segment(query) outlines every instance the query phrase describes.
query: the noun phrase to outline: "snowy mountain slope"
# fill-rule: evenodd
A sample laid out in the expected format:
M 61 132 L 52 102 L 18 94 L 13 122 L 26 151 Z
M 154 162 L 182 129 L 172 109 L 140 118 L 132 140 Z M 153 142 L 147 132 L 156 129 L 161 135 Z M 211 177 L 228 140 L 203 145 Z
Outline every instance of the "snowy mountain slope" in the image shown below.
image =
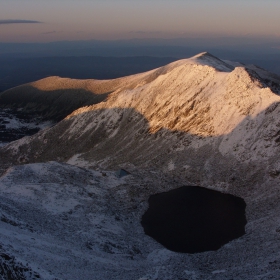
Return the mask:
M 140 223 L 141 217 L 146 209 L 149 195 L 174 188 L 182 183 L 159 172 L 133 171 L 133 175 L 118 179 L 113 172 L 95 171 L 55 162 L 23 165 L 10 168 L 0 179 L 1 198 L 0 209 L 0 236 L 1 252 L 14 257 L 14 263 L 21 263 L 23 267 L 29 267 L 30 276 L 27 275 L 25 279 L 34 279 L 31 275 L 39 275 L 40 279 L 156 279 L 258 279 L 265 276 L 275 280 L 279 275 L 278 265 L 279 257 L 278 249 L 279 221 L 274 214 L 280 210 L 277 203 L 273 208 L 263 205 L 264 199 L 259 199 L 259 211 L 265 210 L 265 214 L 248 212 L 249 221 L 246 227 L 246 235 L 229 243 L 217 251 L 212 251 L 196 254 L 182 254 L 169 251 L 149 237 L 145 235 Z M 256 200 L 248 207 L 257 207 Z
M 7 254 L 15 256 L 20 260 L 30 258 L 35 271 L 47 278 L 78 279 L 78 274 L 91 279 L 180 279 L 278 279 L 280 274 L 278 265 L 280 261 L 279 224 L 280 173 L 279 150 L 279 89 L 280 81 L 277 76 L 253 67 L 240 66 L 236 67 L 234 63 L 224 62 L 206 52 L 192 58 L 178 61 L 146 73 L 109 81 L 86 81 L 96 87 L 101 84 L 99 93 L 110 92 L 106 99 L 99 103 L 77 109 L 56 125 L 32 136 L 23 138 L 0 149 L 0 166 L 3 174 L 0 180 L 1 214 L 4 218 L 2 238 L 6 243 L 1 245 Z M 198 185 L 241 196 L 247 203 L 246 213 L 247 217 L 246 235 L 229 243 L 217 251 L 191 255 L 170 252 L 143 234 L 139 219 L 146 209 L 149 195 L 183 185 Z M 128 169 L 132 175 L 118 180 L 111 171 L 104 173 L 95 170 L 115 170 L 120 166 Z M 19 236 L 14 248 L 9 247 L 17 234 Z M 113 233 L 107 234 L 110 227 L 114 228 Z M 48 255 L 48 259 L 42 260 L 42 254 Z M 26 209 L 27 214 L 21 214 L 21 209 Z M 27 251 L 27 247 L 31 247 L 32 253 Z M 32 238 L 38 241 L 35 245 Z
M 230 72 L 218 71 L 215 67 L 219 61 L 205 53 L 193 58 L 172 63 L 163 68 L 148 73 L 139 75 L 140 79 L 138 85 L 135 76 L 126 78 L 134 85 L 131 89 L 118 89 L 110 94 L 107 101 L 94 105 L 78 109 L 57 125 L 30 138 L 25 138 L 11 144 L 1 151 L 1 159 L 3 163 L 10 161 L 11 155 L 15 163 L 53 160 L 66 161 L 77 154 L 83 154 L 79 157 L 86 159 L 93 166 L 100 160 L 104 168 L 111 167 L 127 162 L 137 165 L 164 167 L 172 160 L 179 156 L 183 160 L 189 161 L 188 154 L 195 149 L 202 149 L 209 146 L 211 152 L 216 152 L 223 157 L 227 155 L 235 160 L 244 162 L 249 161 L 260 154 L 255 161 L 270 158 L 278 148 L 277 136 L 278 131 L 279 97 L 262 80 L 256 73 L 243 67 L 238 67 Z M 156 79 L 150 79 L 149 75 L 154 76 L 156 72 L 160 72 Z M 149 82 L 143 83 L 144 74 Z M 204 66 L 206 60 L 209 64 Z M 203 61 L 202 66 L 198 61 Z
M 140 215 L 146 207 L 145 202 L 148 198 L 149 190 L 153 192 L 159 191 L 159 187 L 152 183 L 147 186 L 147 180 L 138 180 L 130 176 L 125 179 L 118 179 L 113 172 L 99 172 L 53 162 L 27 165 L 12 167 L 0 178 L 1 198 L 0 212 L 1 218 L 1 245 L 7 255 L 17 256 L 17 260 L 25 260 L 44 279 L 82 279 L 110 279 L 117 277 L 124 279 L 140 277 L 147 274 L 149 263 L 147 259 L 150 248 L 146 244 L 150 238 L 143 236 L 143 230 L 139 221 Z M 161 188 L 171 188 L 161 179 L 162 183 Z M 133 189 L 127 189 L 127 184 L 133 184 Z M 156 244 L 152 244 L 152 247 L 161 247 Z M 146 192 L 141 188 L 145 186 Z
M 110 93 L 117 90 L 122 90 L 128 88 L 132 89 L 140 84 L 144 84 L 149 82 L 161 75 L 166 69 L 163 67 L 151 71 L 126 77 L 110 80 L 81 80 L 56 77 L 50 77 L 37 81 L 16 87 L 5 91 L 0 94 L 0 108 L 7 108 L 15 110 L 19 109 L 23 112 L 31 114 L 39 114 L 45 118 L 45 119 L 59 121 L 76 109 L 80 107 L 95 104 L 105 100 Z
M 113 80 L 79 80 L 56 77 L 50 77 L 38 81 L 13 88 L 0 94 L 0 146 L 4 145 L 9 142 L 22 138 L 25 135 L 33 135 L 43 127 L 49 127 L 61 120 L 78 108 L 83 106 L 95 104 L 101 102 L 106 99 L 111 92 L 128 88 L 133 88 L 139 84 L 144 84 L 153 80 L 165 70 L 163 68 L 153 71 Z

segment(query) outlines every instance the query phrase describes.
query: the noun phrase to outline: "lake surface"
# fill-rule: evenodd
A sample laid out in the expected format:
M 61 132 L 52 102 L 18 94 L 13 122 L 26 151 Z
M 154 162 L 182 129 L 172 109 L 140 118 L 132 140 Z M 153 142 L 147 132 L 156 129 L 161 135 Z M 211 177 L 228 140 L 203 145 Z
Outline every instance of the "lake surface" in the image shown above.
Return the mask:
M 240 237 L 245 234 L 246 217 L 245 212 L 246 205 L 243 199 L 232 195 L 200 187 L 192 186 L 185 186 L 174 190 L 153 195 L 149 199 L 149 207 L 142 217 L 141 223 L 146 234 L 150 236 L 160 243 L 168 249 L 176 252 L 193 253 L 215 250 L 232 240 Z

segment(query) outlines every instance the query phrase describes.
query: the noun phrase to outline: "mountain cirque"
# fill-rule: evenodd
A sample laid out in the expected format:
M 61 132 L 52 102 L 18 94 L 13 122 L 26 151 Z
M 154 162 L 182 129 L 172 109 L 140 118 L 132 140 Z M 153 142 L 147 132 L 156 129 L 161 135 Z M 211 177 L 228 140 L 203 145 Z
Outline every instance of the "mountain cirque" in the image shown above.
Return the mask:
M 15 88 L 0 94 L 0 107 L 41 114 L 45 120 L 57 121 L 56 125 L 11 143 L 0 148 L 0 166 L 2 175 L 0 179 L 1 198 L 0 209 L 1 239 L 0 270 L 16 272 L 19 267 L 25 267 L 24 278 L 35 279 L 39 276 L 44 279 L 258 279 L 279 279 L 280 275 L 280 189 L 279 185 L 280 165 L 279 157 L 280 129 L 279 117 L 280 109 L 280 77 L 255 66 L 223 61 L 207 53 L 203 53 L 191 58 L 182 60 L 148 72 L 113 80 L 75 80 L 53 77 Z M 246 234 L 217 250 L 194 254 L 182 254 L 169 251 L 146 235 L 140 223 L 141 217 L 148 207 L 149 195 L 177 188 L 184 185 L 198 185 L 242 197 L 246 203 Z M 113 173 L 120 167 L 127 169 L 131 175 L 119 179 Z

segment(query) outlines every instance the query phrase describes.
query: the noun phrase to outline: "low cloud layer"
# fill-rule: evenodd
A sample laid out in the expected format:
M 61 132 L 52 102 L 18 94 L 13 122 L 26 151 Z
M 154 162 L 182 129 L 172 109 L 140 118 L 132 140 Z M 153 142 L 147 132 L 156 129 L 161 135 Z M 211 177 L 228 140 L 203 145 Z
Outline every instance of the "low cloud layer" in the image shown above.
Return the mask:
M 40 33 L 44 35 L 52 34 L 56 33 L 56 31 L 49 31 L 47 32 L 46 32 Z
M 41 23 L 40 21 L 26 20 L 0 20 L 0 25 L 3 24 L 16 24 L 31 23 Z

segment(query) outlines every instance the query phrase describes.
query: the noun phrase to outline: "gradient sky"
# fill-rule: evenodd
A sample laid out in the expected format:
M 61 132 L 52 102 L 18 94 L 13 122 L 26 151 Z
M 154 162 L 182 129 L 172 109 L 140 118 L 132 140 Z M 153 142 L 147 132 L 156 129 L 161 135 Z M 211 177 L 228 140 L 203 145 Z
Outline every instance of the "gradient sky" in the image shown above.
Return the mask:
M 115 39 L 138 38 L 163 38 L 227 36 L 234 37 L 247 36 L 273 38 L 280 38 L 280 0 L 274 0 L 172 0 L 68 0 L 0 0 L 0 42 L 45 42 L 63 40 Z

